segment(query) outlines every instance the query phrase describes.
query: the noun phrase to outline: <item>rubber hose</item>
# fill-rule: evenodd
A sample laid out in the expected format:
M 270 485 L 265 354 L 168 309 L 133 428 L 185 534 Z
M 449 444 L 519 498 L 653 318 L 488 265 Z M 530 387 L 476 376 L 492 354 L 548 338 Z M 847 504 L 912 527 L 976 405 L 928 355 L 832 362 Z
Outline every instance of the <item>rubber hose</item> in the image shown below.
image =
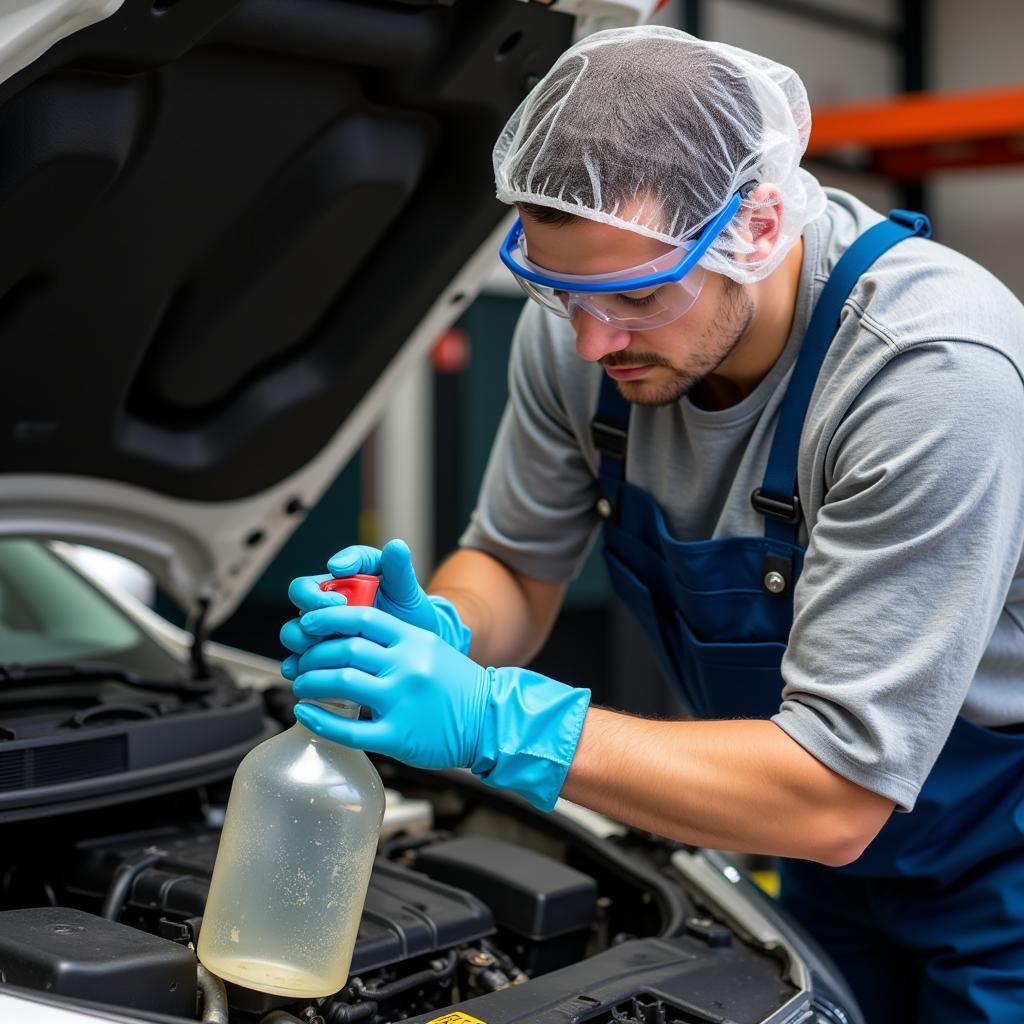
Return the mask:
M 299 1018 L 283 1010 L 278 1009 L 270 1012 L 262 1018 L 260 1020 L 259 1024 L 304 1024 Z
M 165 855 L 161 852 L 154 852 L 132 861 L 123 862 L 115 870 L 101 909 L 101 916 L 112 921 L 118 921 L 128 897 L 133 882 L 143 871 L 159 861 Z
M 377 1011 L 377 1003 L 370 1001 L 366 1001 L 355 1004 L 333 1003 L 328 1006 L 323 1014 L 328 1024 L 356 1024 L 374 1017 Z
M 227 996 L 225 985 L 221 979 L 209 971 L 201 964 L 197 962 L 197 980 L 203 996 L 203 1012 L 202 1021 L 206 1024 L 229 1024 L 229 1016 Z

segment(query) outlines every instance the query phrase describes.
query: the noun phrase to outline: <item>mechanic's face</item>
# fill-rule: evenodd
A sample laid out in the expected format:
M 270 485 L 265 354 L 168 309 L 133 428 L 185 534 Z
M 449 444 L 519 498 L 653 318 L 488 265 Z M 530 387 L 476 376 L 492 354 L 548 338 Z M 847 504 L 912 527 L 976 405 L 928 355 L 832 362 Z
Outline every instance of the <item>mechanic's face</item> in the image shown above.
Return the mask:
M 754 300 L 748 290 L 723 276 L 708 272 L 699 298 L 681 318 L 652 330 L 628 331 L 604 323 L 580 309 L 571 321 L 576 335 L 576 349 L 581 358 L 599 363 L 616 382 L 625 400 L 642 405 L 655 406 L 673 404 L 707 376 L 726 367 L 730 356 L 742 341 L 755 313 Z M 608 273 L 643 264 L 672 250 L 670 245 L 629 231 L 582 218 L 559 224 L 543 224 L 523 215 L 523 223 L 531 261 L 556 273 L 583 275 Z

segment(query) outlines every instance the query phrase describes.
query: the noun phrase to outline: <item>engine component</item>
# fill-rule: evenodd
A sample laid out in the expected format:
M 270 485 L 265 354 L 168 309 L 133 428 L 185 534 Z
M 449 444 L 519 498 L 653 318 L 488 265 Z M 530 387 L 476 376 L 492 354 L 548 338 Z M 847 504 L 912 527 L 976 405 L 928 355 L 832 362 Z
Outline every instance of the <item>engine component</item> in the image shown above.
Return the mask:
M 190 950 L 173 942 L 79 910 L 65 908 L 47 907 L 0 912 L 0 977 L 10 984 L 106 1003 L 116 1000 L 120 1006 L 169 1015 L 194 1017 L 196 1002 L 196 959 Z
M 444 961 L 436 961 L 429 967 L 389 984 L 368 988 L 357 977 L 351 984 L 351 990 L 356 998 L 377 1003 L 386 1002 L 412 989 L 436 982 L 449 982 L 458 962 L 456 954 L 452 951 Z
M 595 956 L 538 978 L 410 1019 L 403 1024 L 428 1024 L 432 1021 L 485 1021 L 489 1024 L 563 1024 L 584 1019 L 590 1024 L 696 1024 L 703 1021 L 792 1022 L 812 1020 L 809 995 L 784 980 L 782 966 L 741 943 L 713 948 L 696 938 L 674 939 L 654 938 L 628 941 Z
M 161 916 L 184 922 L 203 915 L 218 838 L 217 831 L 204 829 L 188 832 L 80 844 L 63 884 L 67 902 L 99 907 L 122 865 L 159 851 L 158 860 L 134 876 L 125 900 L 122 920 L 156 931 Z M 442 951 L 492 935 L 495 928 L 492 912 L 471 894 L 379 858 L 372 871 L 351 970 L 352 976 Z
M 598 886 L 593 878 L 548 857 L 504 841 L 484 837 L 470 836 L 434 844 L 418 851 L 415 863 L 416 869 L 438 881 L 454 884 L 478 897 L 491 908 L 499 928 L 512 935 L 515 958 L 530 974 L 539 975 L 581 959 L 596 916 Z
M 462 951 L 462 960 L 465 971 L 465 984 L 464 995 L 477 995 L 499 990 L 514 984 L 522 984 L 529 980 L 527 975 L 516 966 L 504 953 L 483 947 L 487 944 L 482 944 L 480 949 L 469 948 Z
M 418 799 L 410 799 L 393 789 L 385 789 L 385 810 L 380 832 L 381 843 L 400 836 L 421 836 L 429 833 L 433 825 L 433 809 L 429 801 Z

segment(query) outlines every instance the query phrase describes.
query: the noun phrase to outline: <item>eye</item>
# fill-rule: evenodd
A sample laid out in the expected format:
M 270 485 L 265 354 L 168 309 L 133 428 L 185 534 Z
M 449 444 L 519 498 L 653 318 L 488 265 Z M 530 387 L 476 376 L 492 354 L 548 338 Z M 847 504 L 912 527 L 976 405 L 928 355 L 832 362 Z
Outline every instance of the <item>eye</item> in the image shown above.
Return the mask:
M 616 299 L 626 305 L 635 308 L 639 308 L 653 304 L 656 295 L 659 289 L 654 289 L 645 293 L 641 292 L 619 293 L 616 294 Z

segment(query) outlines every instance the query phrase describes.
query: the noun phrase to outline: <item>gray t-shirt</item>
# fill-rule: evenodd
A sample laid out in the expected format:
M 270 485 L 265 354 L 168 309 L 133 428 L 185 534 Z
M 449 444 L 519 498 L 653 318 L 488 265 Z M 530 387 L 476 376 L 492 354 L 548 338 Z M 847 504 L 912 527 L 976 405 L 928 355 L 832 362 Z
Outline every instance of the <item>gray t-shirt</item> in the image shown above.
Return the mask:
M 835 772 L 910 809 L 959 713 L 985 727 L 1024 723 L 1024 308 L 1005 287 L 974 262 L 932 241 L 915 238 L 898 243 L 863 275 L 850 297 L 818 379 L 801 437 L 798 481 L 804 517 L 805 566 L 794 592 L 795 617 L 782 667 L 784 685 L 774 722 Z M 596 477 L 599 459 L 589 432 L 603 370 L 577 357 L 569 323 L 527 303 L 517 329 L 509 371 L 510 395 L 475 511 L 460 544 L 487 552 L 521 573 L 544 581 L 565 581 L 577 572 L 598 529 Z M 814 302 L 844 249 L 882 216 L 845 193 L 829 189 L 828 210 L 807 228 L 795 321 L 785 350 L 765 379 L 741 403 L 720 411 L 701 410 L 687 398 L 662 408 L 632 407 L 626 477 L 657 499 L 677 540 L 763 534 L 765 521 L 750 506 L 749 495 L 762 479 L 781 404 Z

